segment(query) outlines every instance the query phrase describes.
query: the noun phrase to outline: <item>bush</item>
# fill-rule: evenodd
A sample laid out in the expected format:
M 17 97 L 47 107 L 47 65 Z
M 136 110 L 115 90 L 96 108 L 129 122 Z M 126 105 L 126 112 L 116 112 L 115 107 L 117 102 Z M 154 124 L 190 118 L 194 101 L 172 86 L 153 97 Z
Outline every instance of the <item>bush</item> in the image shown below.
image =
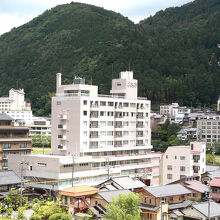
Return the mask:
M 35 214 L 31 216 L 30 219 L 31 220 L 41 220 L 42 216 L 38 214 Z
M 69 215 L 64 213 L 56 213 L 52 215 L 49 217 L 49 220 L 72 220 L 72 216 Z

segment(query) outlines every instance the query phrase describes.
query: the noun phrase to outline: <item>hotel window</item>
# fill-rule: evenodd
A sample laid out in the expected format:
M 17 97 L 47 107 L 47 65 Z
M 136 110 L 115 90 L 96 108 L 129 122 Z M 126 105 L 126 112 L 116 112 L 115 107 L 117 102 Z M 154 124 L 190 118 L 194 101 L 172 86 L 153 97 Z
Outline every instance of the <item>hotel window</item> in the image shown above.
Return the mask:
M 28 145 L 25 143 L 20 143 L 19 146 L 20 148 L 24 148 Z
M 57 105 L 61 105 L 61 101 L 57 101 L 56 103 Z
M 87 126 L 87 121 L 83 121 L 83 126 Z
M 11 144 L 9 143 L 5 143 L 4 145 L 3 143 L 3 148 L 6 149 L 11 147 Z
M 83 103 L 85 105 L 87 105 L 87 100 L 84 100 Z
M 167 179 L 172 179 L 172 174 L 167 174 Z
M 185 160 L 185 156 L 180 156 L 180 160 Z
M 83 111 L 83 115 L 86 116 L 87 115 L 87 111 Z
M 180 171 L 185 171 L 185 166 L 180 166 Z
M 87 135 L 87 131 L 83 131 L 83 136 L 86 137 Z
M 25 151 L 21 151 L 20 154 L 21 155 L 26 155 L 26 152 Z
M 167 168 L 168 170 L 172 170 L 172 165 L 168 165 Z
M 166 159 L 168 159 L 168 155 L 166 155 Z

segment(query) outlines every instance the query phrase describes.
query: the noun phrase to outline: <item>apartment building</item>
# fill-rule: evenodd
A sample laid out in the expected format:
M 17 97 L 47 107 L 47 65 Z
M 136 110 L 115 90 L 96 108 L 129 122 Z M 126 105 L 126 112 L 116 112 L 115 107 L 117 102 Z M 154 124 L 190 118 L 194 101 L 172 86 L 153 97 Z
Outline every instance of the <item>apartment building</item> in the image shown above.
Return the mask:
M 50 118 L 42 117 L 33 117 L 33 123 L 29 125 L 30 131 L 29 129 L 29 134 L 30 136 L 37 135 L 47 136 L 51 136 L 51 122 Z
M 98 94 L 98 86 L 85 84 L 85 80 L 79 78 L 75 79 L 73 84 L 67 85 L 62 85 L 61 80 L 61 73 L 57 74 L 56 96 L 52 98 L 52 155 L 39 155 L 23 156 L 29 162 L 30 166 L 27 172 L 28 176 L 37 177 L 39 181 L 53 180 L 57 181 L 55 186 L 59 189 L 63 187 L 69 187 L 72 182 L 72 171 L 74 168 L 74 184 L 82 184 L 82 182 L 89 184 L 95 184 L 95 182 L 106 180 L 110 176 L 122 175 L 137 176 L 147 175 L 149 185 L 159 185 L 159 162 L 162 154 L 151 152 L 150 106 L 151 102 L 145 98 L 137 97 L 137 89 L 138 85 L 137 80 L 133 79 L 133 72 L 120 72 L 120 79 L 112 79 L 112 89 L 109 95 L 102 95 Z
M 14 125 L 13 119 L 9 116 L 5 114 L 0 114 L 0 169 L 7 169 L 8 167 L 8 155 L 11 154 L 18 155 L 16 154 L 23 155 L 30 154 L 31 152 L 31 146 L 32 140 L 28 136 L 29 129 L 28 128 L 21 125 L 15 126 Z
M 211 145 L 216 142 L 220 142 L 220 115 L 206 115 L 204 116 L 198 120 L 197 121 L 197 140 L 199 140 L 208 143 L 206 144 L 211 144 Z
M 170 116 L 174 116 L 172 114 L 172 110 L 174 107 L 177 108 L 179 107 L 179 104 L 177 103 L 173 103 L 171 104 L 165 105 L 161 105 L 160 108 L 160 114 L 162 115 L 166 115 L 170 117 Z
M 163 156 L 161 162 L 161 180 L 160 184 L 165 185 L 177 180 L 190 176 L 201 176 L 201 174 L 206 172 L 206 144 L 201 142 L 192 142 L 191 141 L 190 146 L 174 146 L 168 147 Z
M 17 120 L 22 120 L 27 124 L 31 124 L 32 122 L 32 117 L 31 104 L 26 102 L 25 101 L 25 94 L 23 89 L 21 89 L 17 90 L 12 88 L 12 89 L 9 90 L 9 97 L 0 97 L 0 113 L 5 113 L 13 118 Z

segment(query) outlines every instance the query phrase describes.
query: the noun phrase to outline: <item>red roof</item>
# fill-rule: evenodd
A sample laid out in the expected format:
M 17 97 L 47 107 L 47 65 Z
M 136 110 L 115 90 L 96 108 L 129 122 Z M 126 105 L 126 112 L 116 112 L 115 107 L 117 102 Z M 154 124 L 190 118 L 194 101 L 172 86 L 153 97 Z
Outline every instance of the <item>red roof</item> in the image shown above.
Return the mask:
M 220 187 L 220 177 L 215 177 L 217 178 L 213 178 L 210 183 L 210 186 L 216 187 Z

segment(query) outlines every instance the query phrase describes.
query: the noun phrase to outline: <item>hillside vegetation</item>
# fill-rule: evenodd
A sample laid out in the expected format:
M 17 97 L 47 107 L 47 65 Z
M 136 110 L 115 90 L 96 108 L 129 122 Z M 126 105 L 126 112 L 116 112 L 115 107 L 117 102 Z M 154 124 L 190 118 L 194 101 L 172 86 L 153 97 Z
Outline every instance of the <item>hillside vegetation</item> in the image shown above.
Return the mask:
M 85 77 L 87 82 L 99 85 L 100 93 L 109 93 L 112 78 L 118 77 L 118 72 L 132 68 L 135 78 L 139 80 L 139 96 L 146 96 L 155 103 L 177 101 L 181 104 L 192 104 L 196 106 L 202 104 L 210 105 L 216 102 L 220 89 L 220 69 L 217 63 L 220 59 L 220 49 L 216 48 L 220 40 L 220 2 L 216 0 L 197 0 L 192 3 L 176 8 L 170 8 L 164 11 L 160 11 L 156 15 L 136 24 L 119 14 L 99 7 L 78 3 L 74 3 L 58 6 L 46 12 L 24 25 L 14 29 L 0 37 L 0 96 L 6 96 L 10 87 L 24 87 L 26 95 L 31 102 L 35 115 L 50 115 L 50 100 L 55 91 L 55 75 L 58 71 L 63 73 L 63 83 L 71 83 L 75 76 Z

